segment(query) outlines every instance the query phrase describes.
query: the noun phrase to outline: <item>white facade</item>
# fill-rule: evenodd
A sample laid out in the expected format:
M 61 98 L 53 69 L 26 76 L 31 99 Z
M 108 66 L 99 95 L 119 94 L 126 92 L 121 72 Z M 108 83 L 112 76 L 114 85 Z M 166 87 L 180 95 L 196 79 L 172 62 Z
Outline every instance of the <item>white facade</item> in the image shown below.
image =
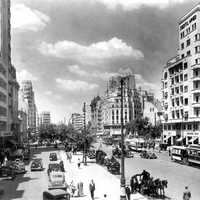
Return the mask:
M 84 127 L 84 116 L 81 114 L 77 113 L 73 113 L 71 117 L 72 123 L 73 126 L 75 130 L 81 131 Z
M 45 127 L 50 125 L 51 123 L 51 115 L 49 111 L 43 111 L 40 115 L 39 119 L 40 123 L 39 121 L 41 127 Z
M 179 45 L 178 55 L 172 59 L 168 61 L 166 65 L 163 70 L 162 87 L 163 102 L 164 112 L 164 125 L 163 138 L 164 142 L 171 144 L 179 143 L 183 144 L 187 144 L 200 143 L 200 5 L 197 6 L 179 20 L 179 40 L 178 47 Z

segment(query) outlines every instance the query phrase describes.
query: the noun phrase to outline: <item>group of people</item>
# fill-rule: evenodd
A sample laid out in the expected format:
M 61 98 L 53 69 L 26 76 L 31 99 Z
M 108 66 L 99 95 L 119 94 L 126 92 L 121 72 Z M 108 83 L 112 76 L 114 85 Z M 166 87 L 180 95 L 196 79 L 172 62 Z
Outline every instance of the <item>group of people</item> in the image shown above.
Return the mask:
M 84 196 L 83 189 L 83 182 L 81 182 L 81 181 L 77 183 L 77 188 L 75 185 L 73 181 L 72 180 L 69 186 L 69 189 L 72 197 L 74 197 L 75 196 L 75 192 L 77 197 L 79 197 Z

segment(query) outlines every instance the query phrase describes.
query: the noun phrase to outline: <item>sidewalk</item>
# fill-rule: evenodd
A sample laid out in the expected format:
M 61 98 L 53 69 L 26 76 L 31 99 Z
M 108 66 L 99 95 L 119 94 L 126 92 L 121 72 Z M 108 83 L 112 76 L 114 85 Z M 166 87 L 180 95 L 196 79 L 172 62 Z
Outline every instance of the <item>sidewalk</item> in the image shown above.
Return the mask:
M 102 200 L 105 193 L 107 195 L 107 199 L 110 200 L 119 200 L 120 194 L 120 180 L 115 176 L 110 173 L 105 169 L 101 166 L 96 164 L 97 163 L 87 163 L 87 166 L 84 166 L 81 162 L 81 166 L 79 170 L 77 166 L 77 161 L 79 157 L 82 161 L 82 155 L 73 155 L 72 161 L 70 164 L 68 160 L 67 161 L 66 155 L 64 151 L 60 151 L 60 156 L 64 163 L 65 171 L 66 169 L 66 178 L 68 185 L 73 180 L 76 186 L 78 182 L 82 181 L 84 186 L 84 192 L 85 196 L 83 197 L 75 197 L 71 199 L 75 199 L 86 200 L 92 199 L 90 197 L 89 188 L 89 184 L 92 178 L 94 181 L 96 186 L 95 195 L 95 199 Z M 138 193 L 133 195 L 132 194 L 131 200 L 148 200 Z

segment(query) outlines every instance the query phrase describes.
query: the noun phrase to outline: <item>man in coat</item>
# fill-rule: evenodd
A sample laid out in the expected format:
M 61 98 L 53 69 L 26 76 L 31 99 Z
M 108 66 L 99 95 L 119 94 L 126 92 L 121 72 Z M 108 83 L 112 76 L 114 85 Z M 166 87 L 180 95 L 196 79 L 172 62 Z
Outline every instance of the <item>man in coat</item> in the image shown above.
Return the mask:
M 92 179 L 89 185 L 89 188 L 91 196 L 91 199 L 94 200 L 94 194 L 95 188 L 95 184 L 93 180 Z

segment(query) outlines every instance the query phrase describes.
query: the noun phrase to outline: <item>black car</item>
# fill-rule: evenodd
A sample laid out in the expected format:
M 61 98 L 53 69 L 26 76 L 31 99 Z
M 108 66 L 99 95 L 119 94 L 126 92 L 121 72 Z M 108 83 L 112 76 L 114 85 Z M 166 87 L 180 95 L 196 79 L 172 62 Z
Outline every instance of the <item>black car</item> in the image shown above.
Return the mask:
M 56 153 L 50 153 L 49 158 L 50 161 L 57 161 L 58 160 L 57 155 Z
M 16 174 L 13 168 L 9 166 L 1 166 L 0 169 L 0 177 L 11 177 L 9 178 L 14 179 L 16 176 Z
M 43 166 L 42 159 L 38 158 L 36 159 L 34 159 L 31 164 L 31 171 L 42 171 L 43 170 Z
M 56 162 L 53 162 L 49 164 L 48 167 L 48 168 L 47 172 L 49 176 L 50 172 L 55 171 L 61 171 L 62 172 L 63 171 L 61 166 L 60 163 Z

